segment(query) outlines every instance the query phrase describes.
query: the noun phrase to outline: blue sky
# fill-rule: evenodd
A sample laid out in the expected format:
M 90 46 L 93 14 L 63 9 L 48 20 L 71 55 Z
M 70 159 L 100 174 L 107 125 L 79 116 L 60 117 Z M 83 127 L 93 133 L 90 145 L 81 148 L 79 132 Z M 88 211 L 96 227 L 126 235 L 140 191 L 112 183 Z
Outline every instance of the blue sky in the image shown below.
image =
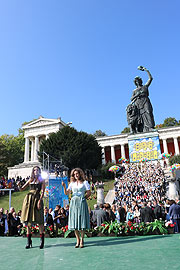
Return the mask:
M 63 121 L 67 122 L 71 121 L 76 129 L 92 133 L 99 129 L 110 135 L 119 134 L 127 125 L 125 108 L 130 102 L 132 91 L 135 87 L 133 81 L 135 76 L 141 76 L 144 82 L 148 79 L 147 73 L 137 70 L 138 65 L 143 65 L 150 70 L 154 79 L 149 89 L 151 102 L 153 106 L 155 122 L 159 124 L 163 122 L 165 118 L 170 116 L 180 120 L 179 104 L 180 100 L 180 84 L 179 80 L 180 70 L 179 66 L 180 60 L 180 21 L 179 16 L 180 0 L 153 0 L 149 1 L 139 0 L 122 1 L 118 0 L 33 0 L 29 1 L 19 0 L 12 0 L 4 1 L 0 0 L 0 86 L 1 96 L 0 115 L 1 119 L 0 134 L 12 134 L 16 135 L 23 122 L 37 118 L 41 115 L 48 118 L 56 118 L 61 117 Z

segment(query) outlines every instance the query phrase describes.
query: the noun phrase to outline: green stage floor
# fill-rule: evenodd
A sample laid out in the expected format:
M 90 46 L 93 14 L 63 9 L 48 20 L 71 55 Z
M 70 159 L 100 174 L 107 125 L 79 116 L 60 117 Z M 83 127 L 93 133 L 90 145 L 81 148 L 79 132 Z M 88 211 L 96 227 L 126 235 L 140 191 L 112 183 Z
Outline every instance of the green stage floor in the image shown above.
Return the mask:
M 155 269 L 159 270 L 172 269 L 176 269 L 180 270 L 180 237 L 179 233 L 174 235 L 161 236 L 127 237 L 101 237 L 85 238 L 85 247 L 82 249 L 74 249 L 75 238 L 49 238 L 45 239 L 45 248 L 42 250 L 39 249 L 39 238 L 33 238 L 33 248 L 28 250 L 24 248 L 26 244 L 26 238 L 18 237 L 0 237 L 0 269 L 6 270 L 7 269 L 20 270 L 57 269 L 64 270 L 68 269 L 73 270 L 90 270 L 107 270 L 121 270 L 119 269 L 129 270 L 146 269 L 144 270 Z

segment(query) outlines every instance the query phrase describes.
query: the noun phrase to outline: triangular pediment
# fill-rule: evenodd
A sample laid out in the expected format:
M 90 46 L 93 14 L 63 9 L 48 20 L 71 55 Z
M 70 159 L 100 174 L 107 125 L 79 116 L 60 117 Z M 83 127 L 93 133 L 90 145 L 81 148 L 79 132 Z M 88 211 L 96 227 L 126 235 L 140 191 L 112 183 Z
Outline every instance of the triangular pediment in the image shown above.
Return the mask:
M 48 126 L 50 125 L 61 124 L 63 126 L 67 125 L 59 118 L 57 119 L 51 119 L 45 118 L 41 116 L 37 119 L 32 121 L 27 124 L 22 126 L 23 129 L 28 129 L 36 127 Z

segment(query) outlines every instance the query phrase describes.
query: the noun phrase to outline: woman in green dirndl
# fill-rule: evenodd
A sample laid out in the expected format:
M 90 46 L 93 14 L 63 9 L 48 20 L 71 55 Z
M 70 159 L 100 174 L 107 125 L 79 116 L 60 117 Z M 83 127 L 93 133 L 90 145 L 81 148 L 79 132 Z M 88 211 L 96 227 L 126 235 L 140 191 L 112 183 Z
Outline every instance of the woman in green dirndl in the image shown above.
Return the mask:
M 91 194 L 90 187 L 88 181 L 85 181 L 85 176 L 83 171 L 79 168 L 76 168 L 71 171 L 70 183 L 67 190 L 64 182 L 62 182 L 62 184 L 64 188 L 64 193 L 67 195 L 71 193 L 72 191 L 72 197 L 70 203 L 69 215 L 68 224 L 68 229 L 73 231 L 74 229 L 77 242 L 75 248 L 79 248 L 77 247 L 83 248 L 84 246 L 84 237 L 85 231 L 86 229 L 90 229 L 90 218 L 89 214 L 88 207 L 86 200 Z M 81 239 L 80 236 L 80 231 L 81 233 Z
M 30 186 L 30 190 L 24 199 L 22 209 L 21 221 L 27 225 L 27 244 L 25 248 L 28 249 L 32 247 L 31 232 L 31 226 L 34 224 L 39 224 L 40 240 L 40 248 L 41 250 L 44 246 L 44 214 L 43 203 L 43 199 L 45 188 L 45 180 L 42 179 L 41 174 L 41 169 L 37 166 L 35 166 L 32 170 L 31 178 L 20 188 L 20 191 L 22 191 L 28 186 Z

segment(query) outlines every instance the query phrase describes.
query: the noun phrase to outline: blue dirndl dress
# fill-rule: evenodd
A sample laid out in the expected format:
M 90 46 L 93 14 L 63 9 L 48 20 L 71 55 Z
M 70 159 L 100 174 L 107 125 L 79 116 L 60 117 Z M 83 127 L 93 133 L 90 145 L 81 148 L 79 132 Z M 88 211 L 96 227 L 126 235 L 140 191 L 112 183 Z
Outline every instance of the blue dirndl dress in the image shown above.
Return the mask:
M 81 184 L 77 184 L 77 182 L 71 182 L 68 188 L 70 190 L 72 190 L 72 197 L 70 203 L 69 215 L 68 222 L 68 229 L 71 230 L 81 230 L 90 229 L 90 217 L 87 202 L 85 198 L 85 194 L 86 190 L 90 190 L 90 186 L 88 182 L 86 181 L 85 181 Z

